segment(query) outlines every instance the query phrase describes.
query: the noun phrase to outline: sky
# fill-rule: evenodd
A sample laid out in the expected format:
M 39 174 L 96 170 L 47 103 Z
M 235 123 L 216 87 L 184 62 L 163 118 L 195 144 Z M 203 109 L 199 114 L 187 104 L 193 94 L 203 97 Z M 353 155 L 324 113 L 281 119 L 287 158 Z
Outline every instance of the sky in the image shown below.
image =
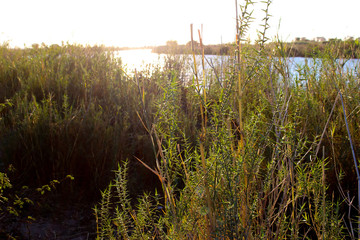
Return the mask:
M 169 40 L 175 40 L 180 44 L 184 44 L 190 41 L 190 24 L 194 24 L 194 31 L 203 28 L 203 44 L 215 44 L 231 42 L 235 41 L 236 27 L 236 15 L 235 0 L 109 0 L 0 0 L 0 44 L 8 41 L 10 45 L 19 47 L 30 46 L 34 43 L 45 44 L 77 43 L 87 45 L 103 44 L 108 46 L 133 47 L 163 45 Z M 349 36 L 360 37 L 359 16 L 360 0 L 273 0 L 268 12 L 273 16 L 269 19 L 270 28 L 267 33 L 268 38 L 273 39 L 277 36 L 284 41 L 291 41 L 298 37 L 304 37 L 311 39 L 315 37 L 336 38 L 343 39 Z M 266 5 L 258 0 L 254 0 L 253 20 L 246 38 L 254 41 L 257 37 L 257 30 L 261 30 L 260 23 L 265 14 L 262 10 Z M 239 5 L 243 4 L 245 0 L 238 0 Z M 197 34 L 193 37 L 198 40 Z

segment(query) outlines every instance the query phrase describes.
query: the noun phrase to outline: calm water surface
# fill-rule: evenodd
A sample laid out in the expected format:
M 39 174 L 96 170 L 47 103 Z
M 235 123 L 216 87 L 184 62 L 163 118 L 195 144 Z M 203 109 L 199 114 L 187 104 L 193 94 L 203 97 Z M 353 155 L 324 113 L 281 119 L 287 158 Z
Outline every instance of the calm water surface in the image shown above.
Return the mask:
M 122 62 L 127 70 L 132 72 L 136 69 L 138 71 L 144 70 L 149 67 L 153 67 L 158 66 L 163 67 L 166 58 L 170 56 L 166 54 L 162 54 L 152 53 L 152 49 L 137 49 L 135 50 L 127 50 L 119 51 L 115 52 L 115 57 L 121 58 Z M 207 55 L 208 62 L 205 63 L 206 67 L 209 67 L 213 64 L 220 63 L 224 63 L 228 61 L 229 57 L 225 56 Z M 192 65 L 193 57 L 189 55 L 177 55 L 189 60 L 189 65 Z M 201 56 L 196 56 L 197 64 L 201 64 Z
M 129 50 L 119 51 L 115 52 L 115 57 L 120 57 L 128 73 L 133 73 L 135 69 L 138 71 L 144 70 L 148 68 L 153 68 L 156 66 L 163 67 L 167 54 L 162 54 L 152 53 L 152 49 L 138 49 L 134 50 Z M 321 67 L 321 61 L 316 59 L 299 57 L 292 57 L 286 59 L 288 65 L 288 69 L 293 78 L 301 78 L 301 75 L 304 71 L 315 70 L 316 73 Z M 341 60 L 338 60 L 341 66 L 343 63 L 343 71 L 352 74 L 359 77 L 360 67 L 360 59 L 351 59 L 345 62 Z M 205 64 L 205 69 L 210 69 L 212 64 L 224 65 L 228 62 L 229 58 L 228 56 L 207 55 L 206 58 L 208 60 Z M 193 66 L 193 61 L 191 56 L 188 56 L 189 66 L 188 64 L 190 70 Z M 200 65 L 201 63 L 201 56 L 197 56 L 197 64 Z
M 133 50 L 128 50 L 118 51 L 114 53 L 115 57 L 121 58 L 124 68 L 131 72 L 132 72 L 136 69 L 138 71 L 144 70 L 148 67 L 161 66 L 164 64 L 165 60 L 166 54 L 160 54 L 152 53 L 152 49 L 137 49 Z

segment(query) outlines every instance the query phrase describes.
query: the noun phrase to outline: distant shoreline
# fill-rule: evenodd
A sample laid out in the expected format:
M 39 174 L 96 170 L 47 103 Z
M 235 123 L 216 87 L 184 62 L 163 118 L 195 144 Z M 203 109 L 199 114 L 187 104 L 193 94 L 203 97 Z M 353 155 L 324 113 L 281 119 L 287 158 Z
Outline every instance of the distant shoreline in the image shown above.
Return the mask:
M 311 41 L 300 41 L 284 43 L 283 44 L 285 55 L 289 57 L 315 57 L 324 54 L 333 47 L 335 47 L 340 50 L 338 52 L 339 58 L 349 58 L 360 59 L 360 44 L 358 40 L 349 40 L 345 41 L 339 40 L 333 40 L 331 41 L 325 41 L 321 42 Z M 191 46 L 190 42 L 184 45 L 178 45 L 173 41 L 166 45 L 160 46 L 150 47 L 146 47 L 152 49 L 152 52 L 160 54 L 192 54 Z M 204 45 L 204 55 L 230 55 L 234 52 L 236 47 L 235 44 L 227 43 L 228 44 L 208 45 Z M 202 49 L 196 41 L 193 45 L 194 52 L 197 54 L 202 54 Z M 276 43 L 267 43 L 264 48 L 270 48 Z
M 276 49 L 283 52 L 284 56 L 291 57 L 318 57 L 331 51 L 332 48 L 338 49 L 335 58 L 343 58 L 360 59 L 360 43 L 359 39 L 353 40 L 343 40 L 333 39 L 335 40 L 323 41 L 315 41 L 307 40 L 303 41 L 283 42 L 279 43 L 271 42 L 265 44 L 265 49 L 272 51 Z M 194 41 L 193 43 L 189 42 L 186 44 L 179 44 L 175 41 L 168 41 L 166 45 L 156 46 L 128 47 L 104 46 L 105 45 L 95 46 L 85 46 L 92 48 L 101 48 L 110 51 L 121 51 L 143 49 L 151 49 L 152 53 L 163 54 L 192 54 L 193 52 L 197 55 L 205 54 L 203 55 L 233 55 L 237 47 L 235 43 L 216 44 L 208 45 L 203 45 L 203 49 L 198 42 Z M 59 47 L 59 45 L 55 44 L 49 46 L 37 44 L 33 44 L 30 48 L 53 47 Z M 245 50 L 249 45 L 253 49 L 259 49 L 257 44 L 243 44 Z M 274 48 L 275 44 L 277 46 L 281 46 L 282 49 Z

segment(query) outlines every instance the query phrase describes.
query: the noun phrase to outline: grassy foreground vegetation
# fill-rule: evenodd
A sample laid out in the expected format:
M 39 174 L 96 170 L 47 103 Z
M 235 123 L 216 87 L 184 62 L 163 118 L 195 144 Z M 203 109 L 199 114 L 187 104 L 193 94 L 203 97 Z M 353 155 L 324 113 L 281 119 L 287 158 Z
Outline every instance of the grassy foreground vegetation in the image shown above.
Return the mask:
M 339 92 L 342 94 L 353 146 L 358 157 L 360 138 L 358 130 L 359 106 L 359 68 L 347 73 L 337 58 L 337 45 L 330 45 L 313 64 L 299 67 L 297 76 L 290 74 L 284 44 L 277 41 L 269 51 L 260 44 L 255 48 L 251 45 L 243 45 L 240 59 L 234 64 L 203 71 L 202 62 L 194 66 L 193 81 L 187 81 L 178 69 L 184 69 L 179 58 L 174 65 L 174 56 L 169 60 L 171 66 L 160 73 L 156 70 L 147 79 L 134 77 L 139 89 L 138 97 L 142 106 L 154 106 L 152 113 L 144 108 L 139 118 L 147 132 L 153 149 L 154 161 L 151 165 L 138 156 L 120 164 L 114 180 L 102 194 L 102 201 L 96 208 L 99 239 L 146 239 L 150 238 L 165 239 L 207 239 L 211 238 L 228 239 L 332 239 L 355 238 L 357 234 L 356 174 Z M 134 161 L 158 178 L 161 187 L 154 193 L 145 193 L 136 200 L 129 196 L 131 189 L 127 181 L 131 180 L 129 167 Z M 158 82 L 154 86 L 159 92 L 153 102 L 146 100 L 148 82 Z
M 46 46 L 20 50 L 10 48 L 6 45 L 0 46 L 0 221 L 4 222 L 18 219 L 26 205 L 34 205 L 35 192 L 43 193 L 50 189 L 53 194 L 49 201 L 59 197 L 63 201 L 98 199 L 101 190 L 101 201 L 95 208 L 97 239 L 286 239 L 331 239 L 356 238 L 358 216 L 356 174 L 351 148 L 351 143 L 359 157 L 360 139 L 359 125 L 360 109 L 360 70 L 346 71 L 338 60 L 347 56 L 339 56 L 338 45 L 330 44 L 317 57 L 314 65 L 299 66 L 297 77 L 290 74 L 285 44 L 279 41 L 265 49 L 265 29 L 255 47 L 244 42 L 229 63 L 204 70 L 204 62 L 193 65 L 193 78 L 189 81 L 185 76 L 187 66 L 181 56 L 169 55 L 163 68 L 148 70 L 129 76 L 123 71 L 121 61 L 112 57 L 111 53 L 100 47 L 87 47 L 74 45 Z M 241 15 L 242 24 L 239 28 L 239 41 L 246 32 L 250 15 L 246 14 L 246 4 Z M 11 229 L 0 229 L 0 234 L 13 237 Z

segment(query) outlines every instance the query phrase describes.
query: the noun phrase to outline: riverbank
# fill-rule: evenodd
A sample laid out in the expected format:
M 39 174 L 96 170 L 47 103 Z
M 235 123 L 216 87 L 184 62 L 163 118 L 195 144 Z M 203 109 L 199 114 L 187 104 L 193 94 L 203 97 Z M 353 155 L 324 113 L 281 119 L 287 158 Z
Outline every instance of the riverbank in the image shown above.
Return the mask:
M 360 56 L 358 53 L 360 48 L 360 44 L 358 40 L 349 40 L 345 41 L 339 40 L 333 40 L 329 41 L 325 41 L 321 42 L 313 41 L 304 41 L 286 42 L 282 43 L 283 50 L 287 57 L 318 57 L 326 53 L 331 48 L 335 48 L 338 50 L 338 54 L 337 58 L 354 58 L 358 59 Z M 152 52 L 160 54 L 187 54 L 191 53 L 191 41 L 184 45 L 179 45 L 174 41 L 169 41 L 167 45 L 152 47 Z M 204 55 L 232 55 L 236 47 L 234 43 L 225 43 L 227 44 L 209 45 L 204 45 Z M 202 54 L 202 49 L 199 44 L 195 41 L 193 44 L 194 51 L 198 54 Z M 271 49 L 278 43 L 270 43 L 265 44 L 266 48 Z M 251 48 L 258 49 L 258 45 L 253 44 Z

